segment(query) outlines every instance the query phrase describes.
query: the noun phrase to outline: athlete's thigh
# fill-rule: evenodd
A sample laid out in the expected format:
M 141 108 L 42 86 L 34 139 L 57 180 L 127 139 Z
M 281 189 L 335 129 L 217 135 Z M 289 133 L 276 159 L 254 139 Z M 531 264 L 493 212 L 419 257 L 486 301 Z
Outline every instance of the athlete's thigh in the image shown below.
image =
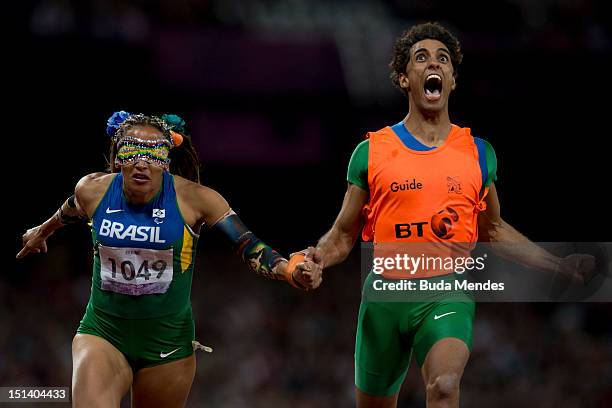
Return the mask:
M 185 406 L 195 374 L 196 366 L 196 361 L 195 356 L 193 353 L 190 357 L 151 367 L 143 368 L 137 371 L 134 377 L 132 389 L 132 408 L 156 407 L 163 408 L 177 408 Z
M 410 361 L 411 351 L 410 337 L 400 331 L 398 316 L 404 311 L 406 305 L 391 302 L 387 303 L 370 302 L 363 300 L 360 307 L 356 337 L 355 354 L 355 385 L 362 394 L 373 397 L 390 397 L 395 398 L 405 378 Z M 377 406 L 375 405 L 361 405 L 365 406 Z
M 468 359 L 472 343 L 472 329 L 475 312 L 475 304 L 472 300 L 458 301 L 450 299 L 433 302 L 424 315 L 421 323 L 415 335 L 414 351 L 426 384 L 443 375 L 450 375 L 454 378 L 460 379 Z
M 132 370 L 122 353 L 106 340 L 100 337 L 88 334 L 79 333 L 73 338 L 72 349 L 73 364 L 72 385 L 73 407 L 118 407 L 122 398 L 128 391 L 132 382 Z
M 475 305 L 473 301 L 464 301 L 444 300 L 430 303 L 425 310 L 414 337 L 414 353 L 418 364 L 422 367 L 432 348 L 441 340 L 451 338 L 463 343 L 467 351 L 471 350 L 472 342 L 472 330 L 475 311 Z

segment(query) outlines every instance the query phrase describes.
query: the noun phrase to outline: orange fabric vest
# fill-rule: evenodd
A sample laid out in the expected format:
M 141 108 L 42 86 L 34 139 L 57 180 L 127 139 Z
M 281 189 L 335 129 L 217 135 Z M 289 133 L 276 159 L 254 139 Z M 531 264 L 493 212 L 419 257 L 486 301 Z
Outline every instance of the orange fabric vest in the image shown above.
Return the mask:
M 369 134 L 368 179 L 370 195 L 369 202 L 364 208 L 365 223 L 362 233 L 363 240 L 378 243 L 408 243 L 412 245 L 394 245 L 415 256 L 422 254 L 446 257 L 468 256 L 478 238 L 477 215 L 486 208 L 484 201 L 488 188 L 481 197 L 482 175 L 478 160 L 478 150 L 469 129 L 453 125 L 446 141 L 440 146 L 430 151 L 416 151 L 407 147 L 389 126 Z M 420 270 L 408 277 L 406 273 L 390 271 L 383 273 L 384 277 L 394 279 L 425 278 L 449 273 L 447 270 Z M 387 244 L 375 247 L 392 247 Z M 412 243 L 428 243 L 418 245 Z

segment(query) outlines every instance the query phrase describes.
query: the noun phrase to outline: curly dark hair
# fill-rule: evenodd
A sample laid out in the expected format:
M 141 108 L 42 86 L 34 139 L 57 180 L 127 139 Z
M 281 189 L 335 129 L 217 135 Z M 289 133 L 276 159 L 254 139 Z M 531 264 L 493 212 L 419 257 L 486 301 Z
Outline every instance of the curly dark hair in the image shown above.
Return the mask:
M 453 75 L 457 78 L 458 67 L 462 60 L 463 56 L 458 39 L 444 27 L 435 21 L 422 24 L 416 25 L 405 31 L 396 39 L 394 46 L 393 56 L 389 66 L 391 70 L 390 77 L 394 85 L 403 91 L 399 84 L 399 76 L 406 73 L 406 67 L 410 59 L 410 50 L 413 45 L 418 42 L 427 39 L 432 39 L 440 41 L 448 48 L 453 68 Z
M 196 183 L 200 183 L 200 162 L 196 151 L 189 136 L 182 133 L 183 138 L 183 142 L 178 146 L 171 149 L 169 154 L 170 162 L 170 173 L 180 176 Z M 114 173 L 120 170 L 115 164 L 115 159 L 117 152 L 117 142 L 130 127 L 135 126 L 151 126 L 161 131 L 164 137 L 170 140 L 170 128 L 161 118 L 154 116 L 148 116 L 140 114 L 130 116 L 124 121 L 114 137 L 111 141 L 108 163 L 108 171 Z

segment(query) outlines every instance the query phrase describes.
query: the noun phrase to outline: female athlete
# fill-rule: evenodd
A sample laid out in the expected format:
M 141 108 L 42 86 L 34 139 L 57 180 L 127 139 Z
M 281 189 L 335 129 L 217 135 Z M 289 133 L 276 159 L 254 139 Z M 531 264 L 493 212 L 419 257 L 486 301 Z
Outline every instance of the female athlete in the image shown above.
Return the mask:
M 72 397 L 74 407 L 119 407 L 122 397 L 132 388 L 132 407 L 181 407 L 185 405 L 195 374 L 195 334 L 190 295 L 198 233 L 202 227 L 218 229 L 230 240 L 234 248 L 253 271 L 268 278 L 286 281 L 300 289 L 314 289 L 321 283 L 320 268 L 313 268 L 310 261 L 300 263 L 298 268 L 287 268 L 287 261 L 248 230 L 219 193 L 199 184 L 199 162 L 189 137 L 184 134 L 184 121 L 176 115 L 148 116 L 120 111 L 112 115 L 108 122 L 107 132 L 111 138 L 109 172 L 86 175 L 78 182 L 74 192 L 49 220 L 23 234 L 23 248 L 16 257 L 21 258 L 30 253 L 47 252 L 46 240 L 57 229 L 67 224 L 90 220 L 93 244 L 93 275 L 90 299 L 72 344 L 73 369 L 72 380 Z

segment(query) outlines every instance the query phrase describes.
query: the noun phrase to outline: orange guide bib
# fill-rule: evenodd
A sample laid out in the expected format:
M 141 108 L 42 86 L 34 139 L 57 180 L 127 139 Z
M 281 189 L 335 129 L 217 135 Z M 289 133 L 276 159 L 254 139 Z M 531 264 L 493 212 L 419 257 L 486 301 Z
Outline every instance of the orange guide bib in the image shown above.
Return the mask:
M 468 256 L 478 238 L 477 216 L 485 207 L 484 198 L 489 189 L 483 189 L 482 175 L 478 160 L 478 150 L 469 129 L 452 125 L 451 131 L 443 145 L 428 151 L 416 151 L 407 147 L 389 126 L 369 134 L 368 179 L 370 197 L 369 202 L 364 208 L 365 223 L 362 233 L 363 240 L 378 243 L 406 243 L 412 245 L 396 245 L 414 256 L 422 255 L 447 257 Z M 450 273 L 443 270 L 420 270 L 409 276 L 404 273 L 389 271 L 383 275 L 387 278 L 422 278 Z M 425 245 L 414 245 L 418 243 L 429 243 Z M 377 247 L 390 247 L 385 244 Z

